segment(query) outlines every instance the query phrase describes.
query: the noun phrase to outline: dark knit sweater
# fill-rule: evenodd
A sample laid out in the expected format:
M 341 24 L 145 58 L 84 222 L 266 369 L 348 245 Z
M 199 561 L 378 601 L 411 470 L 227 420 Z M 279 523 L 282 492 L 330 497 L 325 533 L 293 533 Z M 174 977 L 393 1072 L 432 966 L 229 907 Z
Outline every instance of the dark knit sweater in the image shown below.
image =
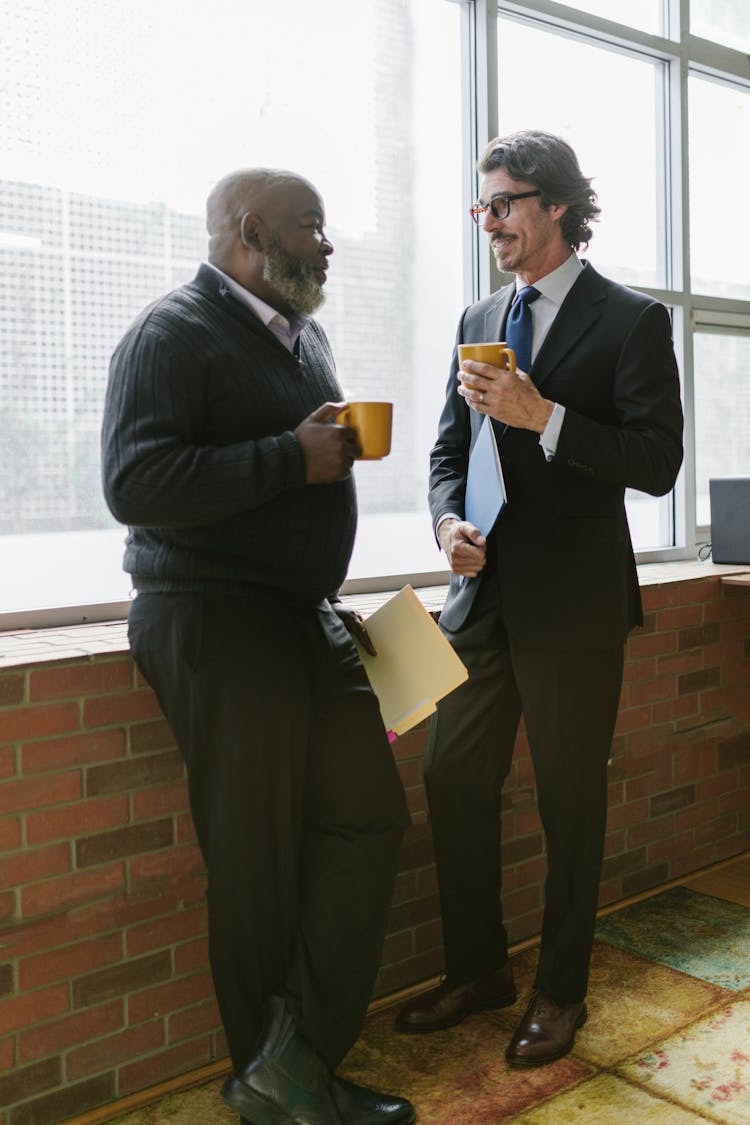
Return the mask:
M 236 299 L 211 267 L 201 266 L 195 279 L 147 308 L 126 333 L 112 357 L 103 421 L 102 454 L 104 494 L 114 517 L 129 525 L 124 564 L 139 592 L 220 591 L 256 594 L 272 590 L 294 603 L 313 604 L 336 591 L 345 577 L 356 529 L 356 502 L 352 478 L 332 484 L 306 485 L 303 453 L 292 430 L 323 402 L 341 400 L 330 347 L 322 329 L 313 319 L 303 328 L 299 362 L 244 304 Z

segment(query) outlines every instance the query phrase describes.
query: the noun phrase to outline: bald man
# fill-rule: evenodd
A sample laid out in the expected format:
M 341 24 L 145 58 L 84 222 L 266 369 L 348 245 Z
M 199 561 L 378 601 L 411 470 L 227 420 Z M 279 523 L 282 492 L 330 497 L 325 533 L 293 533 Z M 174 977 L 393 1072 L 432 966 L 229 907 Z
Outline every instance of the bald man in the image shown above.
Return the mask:
M 193 280 L 143 311 L 113 354 L 104 415 L 102 443 L 104 492 L 114 517 L 129 526 L 124 563 L 136 592 L 128 624 L 134 658 L 159 698 L 187 765 L 191 810 L 207 868 L 210 962 L 234 1071 L 221 1094 L 248 1125 L 398 1125 L 416 1120 L 410 1102 L 347 1083 L 334 1073 L 360 1030 L 378 968 L 401 839 L 409 816 L 380 713 L 351 636 L 369 643 L 361 616 L 344 608 L 337 593 L 349 563 L 356 527 L 356 499 L 350 468 L 359 451 L 353 430 L 334 423 L 343 402 L 327 337 L 311 314 L 321 305 L 332 246 L 324 232 L 324 204 L 312 184 L 290 172 L 256 169 L 231 174 L 218 183 L 207 200 L 208 258 Z

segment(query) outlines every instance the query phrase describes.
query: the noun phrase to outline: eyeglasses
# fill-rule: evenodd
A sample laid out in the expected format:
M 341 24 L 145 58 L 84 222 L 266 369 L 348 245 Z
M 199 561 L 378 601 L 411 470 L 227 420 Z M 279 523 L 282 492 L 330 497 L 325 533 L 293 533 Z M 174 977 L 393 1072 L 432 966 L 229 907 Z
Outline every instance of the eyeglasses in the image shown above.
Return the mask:
M 540 190 L 526 191 L 528 192 L 499 194 L 493 197 L 487 205 L 477 201 L 471 208 L 470 213 L 475 223 L 480 224 L 489 210 L 495 220 L 502 220 L 508 217 L 511 203 L 516 200 L 533 197 L 542 195 Z

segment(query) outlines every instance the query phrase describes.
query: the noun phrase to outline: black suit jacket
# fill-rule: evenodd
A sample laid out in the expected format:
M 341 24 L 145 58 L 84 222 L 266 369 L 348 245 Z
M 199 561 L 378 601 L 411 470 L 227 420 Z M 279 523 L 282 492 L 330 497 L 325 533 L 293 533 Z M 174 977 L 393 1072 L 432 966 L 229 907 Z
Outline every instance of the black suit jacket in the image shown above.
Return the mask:
M 640 593 L 624 503 L 626 487 L 661 496 L 673 488 L 682 460 L 682 415 L 679 380 L 667 310 L 655 300 L 608 280 L 587 263 L 564 301 L 529 373 L 543 396 L 567 408 L 554 460 L 547 462 L 536 433 L 494 423 L 509 499 L 490 536 L 487 567 L 478 578 L 461 583 L 454 575 L 440 624 L 454 632 L 464 624 L 482 582 L 499 578 L 504 617 L 516 643 L 565 647 L 607 647 L 625 640 L 628 631 L 642 620 Z M 468 456 L 484 416 L 470 410 L 457 391 L 458 352 L 454 351 L 444 407 L 431 460 L 429 500 L 433 521 L 449 511 L 463 517 Z M 513 284 L 464 310 L 455 343 L 500 340 L 515 288 Z

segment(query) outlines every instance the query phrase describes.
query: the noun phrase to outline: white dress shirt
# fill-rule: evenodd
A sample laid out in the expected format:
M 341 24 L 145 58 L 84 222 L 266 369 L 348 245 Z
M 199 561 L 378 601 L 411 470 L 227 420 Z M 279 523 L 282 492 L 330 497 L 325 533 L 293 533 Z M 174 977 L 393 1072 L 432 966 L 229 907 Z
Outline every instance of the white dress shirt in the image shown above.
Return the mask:
M 252 293 L 231 277 L 211 263 L 205 263 L 219 274 L 227 287 L 235 297 L 249 307 L 265 326 L 269 328 L 280 341 L 290 352 L 294 350 L 294 346 L 309 318 L 302 315 L 294 315 L 288 319 L 267 303 Z

